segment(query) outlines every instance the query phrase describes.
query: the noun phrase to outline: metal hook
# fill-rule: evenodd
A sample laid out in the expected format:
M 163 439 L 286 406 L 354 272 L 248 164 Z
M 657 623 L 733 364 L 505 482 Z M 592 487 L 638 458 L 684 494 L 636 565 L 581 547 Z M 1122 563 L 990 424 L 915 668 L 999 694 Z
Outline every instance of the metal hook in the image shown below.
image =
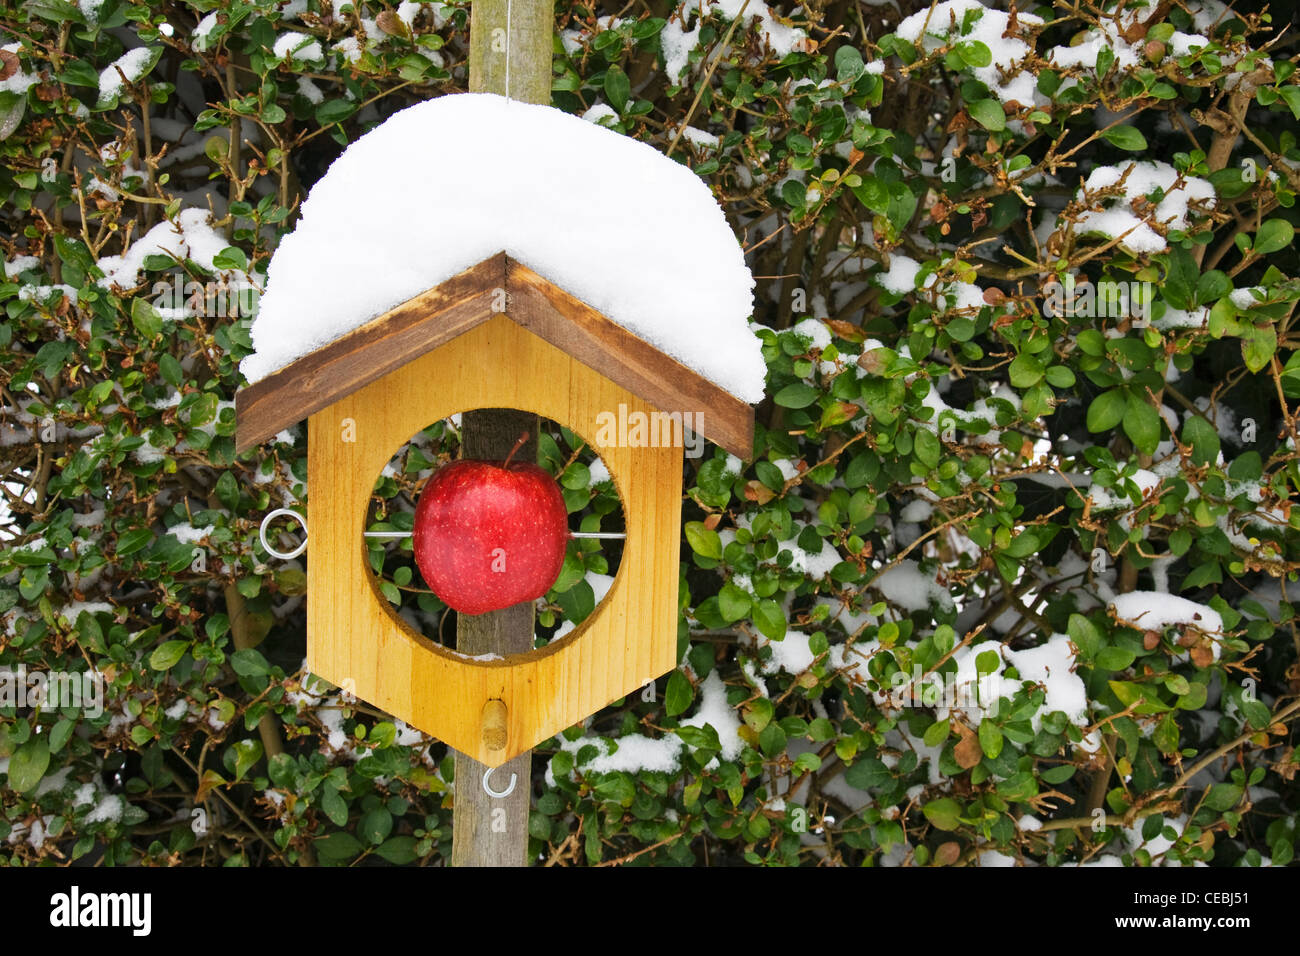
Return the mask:
M 259 533 L 260 542 L 267 553 L 276 558 L 283 560 L 287 560 L 297 557 L 307 548 L 308 527 L 306 517 L 297 512 L 287 508 L 280 508 L 272 511 L 265 516 L 260 524 Z M 304 536 L 300 544 L 292 552 L 279 552 L 269 542 L 267 538 L 267 529 L 271 521 L 282 515 L 291 516 L 301 524 Z
M 496 768 L 488 768 L 485 772 L 482 779 L 482 785 L 483 789 L 489 796 L 499 799 L 509 796 L 515 788 L 517 781 L 517 775 L 512 771 L 509 783 L 504 791 L 499 792 L 492 789 L 489 783 L 489 777 Z

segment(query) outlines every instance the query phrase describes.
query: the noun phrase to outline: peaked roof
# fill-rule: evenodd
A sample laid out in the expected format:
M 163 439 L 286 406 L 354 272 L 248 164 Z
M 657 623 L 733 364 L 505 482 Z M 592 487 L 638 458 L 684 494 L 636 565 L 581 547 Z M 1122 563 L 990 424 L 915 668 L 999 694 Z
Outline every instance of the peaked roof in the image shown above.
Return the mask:
M 244 451 L 499 314 L 500 290 L 504 289 L 509 303 L 504 315 L 664 412 L 701 412 L 702 435 L 740 458 L 752 454 L 753 408 L 502 252 L 485 260 L 241 390 L 236 394 L 237 450 Z

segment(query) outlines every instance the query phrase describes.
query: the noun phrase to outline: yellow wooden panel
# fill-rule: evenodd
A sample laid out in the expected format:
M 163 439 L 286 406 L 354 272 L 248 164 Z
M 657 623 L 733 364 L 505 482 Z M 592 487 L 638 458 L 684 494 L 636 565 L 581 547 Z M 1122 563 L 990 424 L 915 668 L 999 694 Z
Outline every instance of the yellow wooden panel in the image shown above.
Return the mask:
M 609 594 L 583 626 L 548 647 L 501 661 L 470 661 L 414 632 L 382 597 L 366 559 L 363 532 L 371 490 L 384 465 L 403 444 L 432 422 L 475 408 L 514 407 L 554 419 L 595 444 L 601 413 L 654 413 L 654 408 L 505 317 L 499 315 L 309 418 L 308 669 L 485 764 L 496 767 L 675 667 L 676 659 L 682 447 L 596 447 L 621 495 L 628 530 L 623 555 Z M 481 720 L 486 702 L 500 698 L 508 708 L 506 749 L 488 751 L 482 740 Z

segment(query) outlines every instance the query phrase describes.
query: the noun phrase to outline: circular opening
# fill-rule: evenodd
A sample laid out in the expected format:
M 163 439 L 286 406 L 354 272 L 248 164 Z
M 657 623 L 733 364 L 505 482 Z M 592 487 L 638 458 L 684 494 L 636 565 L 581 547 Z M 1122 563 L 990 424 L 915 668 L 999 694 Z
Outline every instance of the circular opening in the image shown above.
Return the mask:
M 559 576 L 535 602 L 534 650 L 559 640 L 592 615 L 612 585 L 623 552 L 624 514 L 622 501 L 603 461 L 579 435 L 551 420 L 527 414 L 527 423 L 536 422 L 535 457 L 515 455 L 511 462 L 533 461 L 555 481 L 564 499 L 570 536 Z M 454 651 L 458 612 L 436 593 L 422 575 L 414 551 L 412 534 L 420 495 L 433 476 L 453 462 L 472 456 L 462 454 L 462 416 L 458 414 L 427 426 L 396 451 L 377 478 L 369 501 L 366 524 L 367 557 L 380 591 L 395 612 L 417 633 Z M 585 537 L 596 534 L 616 537 Z

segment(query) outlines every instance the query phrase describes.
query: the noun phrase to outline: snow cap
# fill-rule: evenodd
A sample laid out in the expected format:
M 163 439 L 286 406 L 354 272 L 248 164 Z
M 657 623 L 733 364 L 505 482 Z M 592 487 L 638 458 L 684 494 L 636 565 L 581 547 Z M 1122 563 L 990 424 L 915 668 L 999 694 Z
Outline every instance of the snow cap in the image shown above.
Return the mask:
M 501 250 L 736 397 L 751 404 L 762 400 L 765 372 L 760 341 L 749 328 L 754 283 L 737 240 L 707 185 L 688 169 L 644 143 L 553 108 L 477 93 L 440 96 L 400 111 L 350 145 L 311 189 L 294 232 L 284 238 L 272 258 L 252 335 L 255 351 L 240 366 L 249 382 L 257 381 Z

